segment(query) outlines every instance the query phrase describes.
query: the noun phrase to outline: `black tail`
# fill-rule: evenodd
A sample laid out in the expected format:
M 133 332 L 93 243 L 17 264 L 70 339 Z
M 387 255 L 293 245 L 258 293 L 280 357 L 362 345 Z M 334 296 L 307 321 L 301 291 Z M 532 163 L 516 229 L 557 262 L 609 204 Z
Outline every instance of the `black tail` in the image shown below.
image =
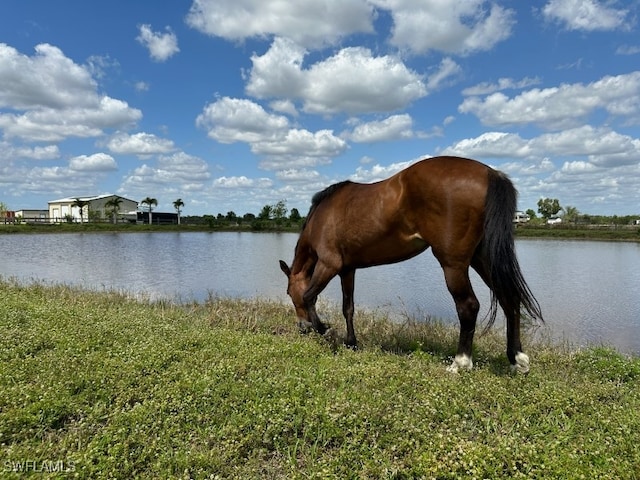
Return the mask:
M 524 310 L 534 320 L 544 321 L 542 315 L 540 306 L 523 277 L 516 255 L 514 241 L 513 220 L 517 205 L 517 191 L 507 176 L 499 171 L 491 170 L 489 174 L 489 182 L 485 205 L 485 218 L 484 222 L 485 234 L 483 244 L 485 260 L 488 264 L 488 272 L 490 277 L 491 301 L 491 306 L 487 328 L 493 324 L 496 319 L 498 304 L 516 314 Z

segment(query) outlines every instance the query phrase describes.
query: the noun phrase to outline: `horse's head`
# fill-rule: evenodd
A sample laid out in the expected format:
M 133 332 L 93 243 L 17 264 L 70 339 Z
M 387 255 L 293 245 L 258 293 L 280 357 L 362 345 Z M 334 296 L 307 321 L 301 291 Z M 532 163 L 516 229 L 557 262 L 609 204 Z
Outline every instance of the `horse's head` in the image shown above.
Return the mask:
M 292 273 L 288 265 L 282 260 L 280 260 L 280 267 L 287 277 L 288 281 L 287 293 L 290 297 L 294 305 L 297 317 L 301 323 L 309 323 L 308 313 L 304 305 L 303 296 L 309 284 L 309 279 L 303 270 L 295 274 Z

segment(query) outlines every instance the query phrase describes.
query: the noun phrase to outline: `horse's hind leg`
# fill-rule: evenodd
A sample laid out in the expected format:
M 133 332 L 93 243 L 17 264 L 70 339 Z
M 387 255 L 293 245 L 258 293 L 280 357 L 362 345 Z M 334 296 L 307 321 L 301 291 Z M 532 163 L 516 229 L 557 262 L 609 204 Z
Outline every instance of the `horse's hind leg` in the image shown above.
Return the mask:
M 513 371 L 527 374 L 530 369 L 530 361 L 528 356 L 522 351 L 522 347 L 520 333 L 520 315 L 519 300 L 514 306 L 513 299 L 497 299 L 505 315 L 507 328 L 507 356 Z M 490 275 L 485 263 L 478 257 L 474 257 L 472 264 L 473 267 L 490 289 L 491 288 Z
M 479 309 L 479 303 L 470 283 L 468 272 L 468 266 L 462 267 L 443 266 L 447 287 L 454 300 L 460 324 L 460 332 L 457 352 L 452 364 L 448 368 L 449 371 L 456 372 L 461 368 L 470 370 L 473 366 L 472 357 L 472 348 L 475 331 L 477 317 Z

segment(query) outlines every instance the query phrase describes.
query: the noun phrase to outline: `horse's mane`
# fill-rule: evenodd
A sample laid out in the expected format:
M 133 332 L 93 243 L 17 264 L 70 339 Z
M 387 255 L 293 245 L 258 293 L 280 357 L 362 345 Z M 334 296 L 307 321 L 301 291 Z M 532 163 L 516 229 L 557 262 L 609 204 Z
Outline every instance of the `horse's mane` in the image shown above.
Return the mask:
M 318 205 L 348 184 L 354 183 L 350 181 L 343 181 L 338 183 L 331 185 L 323 190 L 316 193 L 312 198 L 312 203 L 302 228 L 303 231 L 307 224 L 307 223 L 318 206 Z

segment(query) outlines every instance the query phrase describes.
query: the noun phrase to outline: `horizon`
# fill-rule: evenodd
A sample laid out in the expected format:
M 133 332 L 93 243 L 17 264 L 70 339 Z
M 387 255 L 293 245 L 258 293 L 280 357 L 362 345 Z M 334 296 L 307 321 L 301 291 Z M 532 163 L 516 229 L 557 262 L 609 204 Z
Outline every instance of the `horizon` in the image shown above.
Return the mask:
M 254 0 L 195 0 L 173 3 L 67 1 L 64 8 L 46 0 L 6 0 L 0 20 L 0 199 L 10 210 L 39 209 L 55 198 L 112 194 L 131 199 L 157 198 L 161 211 L 172 211 L 173 200 L 184 200 L 183 216 L 233 212 L 259 213 L 262 207 L 285 199 L 289 209 L 308 210 L 313 194 L 342 179 L 368 183 L 384 179 L 422 158 L 447 154 L 473 158 L 509 174 L 519 192 L 518 211 L 536 210 L 539 198 L 555 198 L 587 215 L 640 215 L 640 47 L 638 23 L 640 4 L 625 1 L 545 0 L 531 7 L 527 2 L 468 0 L 301 0 L 281 9 L 283 3 Z

